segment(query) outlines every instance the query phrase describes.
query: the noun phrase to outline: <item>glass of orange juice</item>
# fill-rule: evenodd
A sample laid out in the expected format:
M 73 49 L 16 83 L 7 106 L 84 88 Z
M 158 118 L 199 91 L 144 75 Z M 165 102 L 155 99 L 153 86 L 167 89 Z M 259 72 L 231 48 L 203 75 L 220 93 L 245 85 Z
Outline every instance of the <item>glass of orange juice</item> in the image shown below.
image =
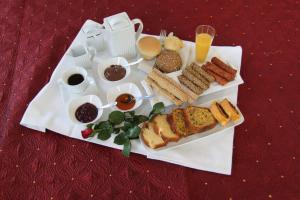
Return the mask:
M 195 41 L 196 45 L 196 61 L 202 63 L 204 62 L 206 58 L 215 35 L 215 29 L 212 27 L 208 25 L 199 25 L 196 29 L 196 37 Z

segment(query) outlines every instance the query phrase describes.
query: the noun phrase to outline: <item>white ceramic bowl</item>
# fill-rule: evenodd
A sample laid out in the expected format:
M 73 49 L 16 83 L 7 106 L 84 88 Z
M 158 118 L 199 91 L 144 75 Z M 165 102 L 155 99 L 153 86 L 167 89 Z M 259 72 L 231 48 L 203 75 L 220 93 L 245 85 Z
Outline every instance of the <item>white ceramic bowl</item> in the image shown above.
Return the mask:
M 111 66 L 112 65 L 119 65 L 123 66 L 127 64 L 128 64 L 128 62 L 125 58 L 121 57 L 114 57 L 116 58 L 112 58 L 103 60 L 99 63 L 97 71 L 98 71 L 98 75 L 100 79 L 106 82 L 113 83 L 118 83 L 122 80 L 126 79 L 129 76 L 130 72 L 130 66 L 126 67 L 124 67 L 126 71 L 126 75 L 121 79 L 117 81 L 111 81 L 105 78 L 104 73 L 105 69 Z
M 108 103 L 114 102 L 119 95 L 126 93 L 130 94 L 137 98 L 137 97 L 141 97 L 142 95 L 141 91 L 139 89 L 136 84 L 130 83 L 126 83 L 119 85 L 115 87 L 114 87 L 107 92 L 107 99 Z M 143 100 L 140 100 L 135 103 L 134 107 L 128 110 L 123 110 L 119 109 L 117 106 L 113 107 L 117 110 L 124 111 L 131 111 L 136 109 L 142 104 Z
M 98 114 L 96 118 L 92 121 L 87 123 L 83 123 L 77 120 L 75 116 L 76 109 L 83 104 L 88 103 L 90 103 L 96 106 L 97 107 L 101 107 L 102 105 L 102 103 L 99 97 L 95 95 L 89 95 L 85 96 L 82 96 L 74 99 L 69 103 L 68 108 L 68 113 L 69 117 L 74 123 L 79 124 L 85 125 L 87 124 L 96 122 L 102 116 L 103 110 L 104 109 L 98 109 Z

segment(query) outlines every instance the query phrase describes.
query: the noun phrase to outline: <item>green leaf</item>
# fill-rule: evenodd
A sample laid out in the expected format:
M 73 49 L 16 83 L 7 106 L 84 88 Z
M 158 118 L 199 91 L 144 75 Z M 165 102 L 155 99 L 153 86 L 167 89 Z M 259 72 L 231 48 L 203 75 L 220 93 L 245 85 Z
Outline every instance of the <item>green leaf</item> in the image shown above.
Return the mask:
M 151 114 L 149 117 L 149 121 L 150 121 L 156 116 L 160 114 L 158 113 L 153 113 L 155 114 Z
M 94 137 L 98 132 L 94 130 L 90 136 L 88 137 Z
M 114 138 L 114 143 L 119 145 L 123 145 L 128 139 L 128 138 L 125 134 L 124 132 L 118 135 Z
M 122 152 L 124 156 L 129 157 L 131 149 L 131 143 L 129 139 L 128 138 L 124 144 Z
M 113 133 L 118 134 L 119 133 L 121 129 L 119 128 L 114 128 Z
M 106 129 L 106 130 L 99 131 L 97 138 L 101 140 L 106 140 L 110 138 L 111 136 L 112 131 L 111 133 L 110 131 Z
M 117 125 L 118 124 L 122 123 L 124 120 L 125 116 L 123 112 L 119 111 L 114 111 L 110 113 L 109 117 L 109 121 L 112 123 Z
M 139 125 L 139 124 L 149 120 L 150 119 L 146 116 L 142 115 L 138 115 L 134 116 L 134 123 L 135 125 Z
M 98 132 L 98 139 L 102 140 L 106 140 L 110 138 L 112 131 L 113 133 L 113 128 L 110 122 L 108 121 L 103 121 L 99 123 L 97 129 L 94 131 Z
M 125 119 L 125 121 L 131 121 L 135 115 L 135 111 L 128 111 L 124 113 Z
M 121 127 L 122 130 L 126 132 L 127 130 L 133 126 L 132 123 L 125 121 L 123 127 Z
M 154 114 L 160 114 L 163 110 L 165 107 L 163 102 L 159 102 L 154 105 L 152 110 L 149 115 L 150 116 Z
M 126 135 L 129 137 L 127 138 L 133 139 L 138 138 L 141 130 L 141 128 L 137 126 L 135 126 L 127 130 Z
M 93 129 L 94 124 L 90 123 L 92 124 L 87 124 L 86 127 L 89 128 Z
M 112 124 L 108 121 L 101 121 L 98 125 L 97 129 L 94 130 L 110 129 L 113 129 Z

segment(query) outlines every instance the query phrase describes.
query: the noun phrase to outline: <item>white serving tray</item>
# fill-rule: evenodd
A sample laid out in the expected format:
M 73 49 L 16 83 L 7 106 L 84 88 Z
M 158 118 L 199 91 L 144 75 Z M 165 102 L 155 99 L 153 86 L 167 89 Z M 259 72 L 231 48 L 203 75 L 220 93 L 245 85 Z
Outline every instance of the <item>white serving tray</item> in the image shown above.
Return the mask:
M 237 122 L 230 121 L 226 126 L 222 126 L 218 123 L 214 128 L 203 132 L 194 134 L 186 137 L 181 138 L 176 142 L 168 142 L 167 145 L 156 149 L 153 149 L 147 146 L 144 142 L 140 136 L 140 141 L 144 148 L 151 153 L 156 153 L 164 150 L 168 150 L 180 146 L 184 145 L 188 143 L 194 142 L 204 137 L 208 136 L 212 134 L 216 134 L 224 131 L 237 126 L 243 123 L 244 121 L 244 117 L 242 113 L 236 105 L 234 105 L 237 109 L 240 114 L 240 118 Z M 226 97 L 218 99 L 215 99 L 205 103 L 199 104 L 193 104 L 196 106 L 205 107 L 209 108 L 212 102 L 215 101 L 219 102 L 225 98 L 226 98 L 231 102 L 233 102 L 230 98 Z
M 117 149 L 122 149 L 122 146 L 114 143 L 114 136 L 105 141 L 100 140 L 95 137 L 86 139 L 82 138 L 81 131 L 87 127 L 81 125 L 75 124 L 68 118 L 65 103 L 71 99 L 77 97 L 67 94 L 63 97 L 59 91 L 60 89 L 57 81 L 61 76 L 64 71 L 74 66 L 74 61 L 70 55 L 71 49 L 84 41 L 82 31 L 79 31 L 69 47 L 55 68 L 50 80 L 34 98 L 30 103 L 25 112 L 20 123 L 23 126 L 36 130 L 44 132 L 50 130 L 58 134 L 86 142 L 88 142 L 107 147 Z M 210 137 L 205 137 L 190 145 L 182 146 L 178 148 L 172 148 L 171 151 L 156 151 L 159 153 L 150 153 L 144 148 L 139 139 L 131 141 L 132 147 L 131 152 L 137 153 L 146 156 L 150 159 L 154 159 L 176 164 L 196 169 L 226 174 L 230 174 L 231 168 L 232 144 L 234 129 L 232 128 L 220 133 L 211 135 Z M 242 48 L 239 46 L 220 46 L 216 47 L 212 46 L 215 52 L 223 56 L 230 61 L 232 65 L 240 69 L 242 56 Z M 88 70 L 88 74 L 95 79 L 95 83 L 85 92 L 85 95 L 92 94 L 97 94 L 101 99 L 103 103 L 106 103 L 106 92 L 115 86 L 101 83 L 94 69 Z M 236 104 L 237 100 L 238 87 L 231 87 L 231 88 L 204 96 L 198 99 L 196 104 L 204 103 L 217 98 L 230 97 L 233 103 Z M 123 82 L 132 82 L 138 85 L 144 95 L 146 94 L 140 82 L 145 78 L 147 74 L 133 65 L 131 77 Z M 136 111 L 137 114 L 148 115 L 151 109 L 150 101 L 144 101 L 140 107 Z M 107 48 L 97 53 L 94 64 L 99 60 L 111 57 Z M 104 111 L 100 120 L 106 120 L 111 109 Z M 83 28 L 88 25 L 94 24 L 98 24 L 96 21 L 88 20 L 83 24 Z M 46 101 L 48 106 L 44 106 Z

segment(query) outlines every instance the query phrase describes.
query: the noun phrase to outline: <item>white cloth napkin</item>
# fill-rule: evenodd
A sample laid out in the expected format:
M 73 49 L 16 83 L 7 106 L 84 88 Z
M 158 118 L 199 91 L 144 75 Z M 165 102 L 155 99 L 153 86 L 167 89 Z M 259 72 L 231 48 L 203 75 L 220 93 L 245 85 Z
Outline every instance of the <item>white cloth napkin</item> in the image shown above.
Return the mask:
M 30 103 L 24 114 L 20 124 L 26 127 L 43 132 L 47 129 L 63 135 L 109 147 L 119 149 L 122 147 L 113 143 L 113 137 L 106 141 L 102 141 L 95 138 L 91 138 L 86 140 L 81 137 L 81 131 L 86 127 L 74 124 L 69 118 L 67 112 L 67 107 L 68 101 L 76 96 L 66 95 L 62 95 L 60 91 L 64 91 L 57 82 L 62 72 L 70 67 L 74 66 L 72 59 L 69 55 L 70 49 L 80 43 L 82 37 L 80 31 L 70 47 L 57 66 L 52 75 L 50 82 L 46 85 L 41 90 Z M 230 129 L 201 139 L 187 145 L 153 154 L 149 154 L 142 146 L 138 140 L 132 141 L 132 152 L 146 155 L 148 158 L 160 160 L 192 168 L 225 174 L 231 174 L 232 154 L 232 145 L 234 133 L 234 129 Z M 239 68 L 240 68 L 242 51 L 241 47 L 214 47 L 216 53 L 221 55 L 232 62 L 230 63 Z M 112 86 L 97 82 L 94 85 L 90 85 L 85 94 L 90 94 L 95 93 L 99 96 L 103 103 L 106 103 L 106 91 Z M 236 101 L 237 95 L 238 87 L 232 87 L 232 88 L 206 96 L 200 98 L 200 102 L 204 102 L 225 95 Z M 145 94 L 140 82 L 147 74 L 137 69 L 132 69 L 132 73 L 128 80 L 137 84 L 141 91 Z M 139 114 L 148 114 L 151 109 L 150 103 L 145 101 L 141 107 L 136 112 Z M 90 76 L 98 80 L 95 65 L 93 68 L 88 70 Z M 105 110 L 101 119 L 103 120 L 107 119 L 108 115 L 111 110 Z M 94 59 L 102 59 L 107 55 L 104 51 Z M 83 25 L 97 22 L 89 20 Z

